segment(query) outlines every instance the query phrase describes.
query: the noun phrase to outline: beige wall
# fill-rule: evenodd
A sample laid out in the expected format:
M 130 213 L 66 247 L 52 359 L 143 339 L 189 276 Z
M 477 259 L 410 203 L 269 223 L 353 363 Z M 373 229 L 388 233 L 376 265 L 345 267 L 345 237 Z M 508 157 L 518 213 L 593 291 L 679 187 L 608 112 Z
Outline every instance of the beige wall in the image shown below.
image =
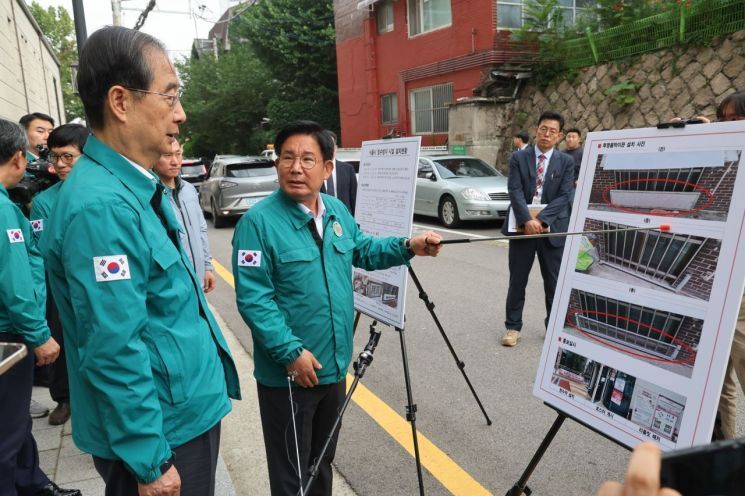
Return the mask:
M 64 112 L 60 78 L 60 67 L 49 46 L 44 42 L 36 24 L 32 19 L 22 0 L 0 0 L 0 117 L 16 121 L 23 115 L 30 112 L 43 112 L 53 117 L 58 125 L 64 123 Z

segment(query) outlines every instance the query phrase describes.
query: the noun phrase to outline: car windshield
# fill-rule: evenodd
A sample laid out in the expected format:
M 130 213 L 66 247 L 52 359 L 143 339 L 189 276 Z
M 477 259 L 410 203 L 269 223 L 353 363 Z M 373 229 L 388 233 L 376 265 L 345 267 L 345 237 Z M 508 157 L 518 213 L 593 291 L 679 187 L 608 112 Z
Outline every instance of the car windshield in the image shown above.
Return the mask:
M 181 171 L 182 175 L 198 175 L 204 173 L 204 166 L 200 164 L 196 165 L 182 165 Z
M 274 164 L 269 161 L 264 162 L 242 163 L 229 164 L 226 168 L 226 177 L 243 178 L 262 176 L 267 176 L 275 174 Z
M 448 179 L 466 177 L 488 177 L 501 176 L 502 174 L 482 160 L 475 158 L 451 158 L 447 159 L 439 159 L 434 162 L 442 179 Z

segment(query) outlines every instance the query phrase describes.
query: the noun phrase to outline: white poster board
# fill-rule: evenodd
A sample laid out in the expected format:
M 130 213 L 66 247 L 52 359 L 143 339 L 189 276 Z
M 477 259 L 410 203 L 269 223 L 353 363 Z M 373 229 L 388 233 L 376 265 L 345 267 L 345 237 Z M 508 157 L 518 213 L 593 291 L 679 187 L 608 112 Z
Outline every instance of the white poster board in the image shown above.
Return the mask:
M 421 137 L 408 137 L 388 140 L 366 141 L 362 143 L 355 216 L 361 230 L 366 234 L 378 237 L 410 237 L 411 233 L 418 157 Z M 407 274 L 406 265 L 372 272 L 355 267 L 353 275 L 354 301 L 356 310 L 393 327 L 403 328 L 405 311 Z
M 579 236 L 567 237 L 552 311 L 533 393 L 552 406 L 629 447 L 650 439 L 666 450 L 709 443 L 745 280 L 745 175 L 742 171 L 745 145 L 745 122 L 689 125 L 682 129 L 640 129 L 590 133 L 587 137 L 569 231 L 613 230 L 597 234 L 590 266 L 578 259 L 591 243 Z M 631 228 L 670 226 L 669 232 L 627 230 Z

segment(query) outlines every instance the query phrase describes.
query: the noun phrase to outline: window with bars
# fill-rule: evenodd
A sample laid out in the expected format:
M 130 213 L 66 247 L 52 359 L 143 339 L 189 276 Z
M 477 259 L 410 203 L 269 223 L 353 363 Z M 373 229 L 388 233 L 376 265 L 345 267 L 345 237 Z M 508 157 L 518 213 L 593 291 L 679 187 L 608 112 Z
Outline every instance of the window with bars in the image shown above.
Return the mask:
M 450 0 L 408 0 L 408 14 L 409 36 L 413 36 L 446 26 L 450 25 L 452 21 L 451 8 Z
M 393 124 L 398 122 L 397 109 L 397 95 L 394 93 L 381 95 L 381 120 L 383 125 Z
M 526 10 L 526 0 L 496 0 L 497 4 L 497 24 L 500 28 L 513 29 L 517 29 L 522 27 L 527 14 Z M 571 25 L 577 22 L 581 17 L 587 13 L 587 9 L 593 7 L 596 2 L 593 0 L 559 0 L 558 5 L 563 11 L 563 15 L 564 23 Z
M 580 329 L 591 334 L 600 336 L 611 341 L 625 344 L 629 347 L 651 355 L 671 359 L 676 359 L 681 346 L 675 343 L 675 339 L 683 326 L 685 317 L 665 311 L 645 307 L 577 290 L 581 312 L 575 315 L 575 322 Z
M 394 31 L 394 26 L 393 5 L 392 0 L 385 0 L 378 3 L 375 7 L 376 11 L 377 29 L 379 34 L 390 32 Z
M 452 83 L 446 83 L 425 88 L 421 88 L 410 91 L 410 106 L 412 117 L 412 131 L 414 134 L 437 133 L 448 133 L 448 109 L 446 104 L 452 101 Z
M 693 259 L 699 252 L 703 246 L 705 238 L 688 235 L 666 233 L 651 231 L 624 231 L 628 226 L 607 222 L 603 222 L 603 229 L 617 231 L 603 233 L 604 241 L 602 259 L 612 264 L 636 275 L 672 286 L 676 284 Z
M 613 189 L 635 191 L 678 192 L 692 192 L 697 190 L 693 185 L 697 185 L 704 171 L 704 168 L 683 168 L 679 169 L 647 170 L 614 170 L 614 176 L 616 184 Z

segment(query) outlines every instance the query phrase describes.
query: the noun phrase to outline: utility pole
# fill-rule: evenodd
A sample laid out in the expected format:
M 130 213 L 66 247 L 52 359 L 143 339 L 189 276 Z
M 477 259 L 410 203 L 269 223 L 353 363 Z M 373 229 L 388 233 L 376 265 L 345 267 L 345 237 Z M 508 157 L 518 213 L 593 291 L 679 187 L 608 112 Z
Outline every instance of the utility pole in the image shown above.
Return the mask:
M 87 39 L 87 34 L 84 9 L 82 0 L 72 0 L 73 13 L 78 54 L 80 54 L 82 47 Z
M 116 26 L 121 26 L 121 0 L 111 0 L 112 11 L 113 25 Z

